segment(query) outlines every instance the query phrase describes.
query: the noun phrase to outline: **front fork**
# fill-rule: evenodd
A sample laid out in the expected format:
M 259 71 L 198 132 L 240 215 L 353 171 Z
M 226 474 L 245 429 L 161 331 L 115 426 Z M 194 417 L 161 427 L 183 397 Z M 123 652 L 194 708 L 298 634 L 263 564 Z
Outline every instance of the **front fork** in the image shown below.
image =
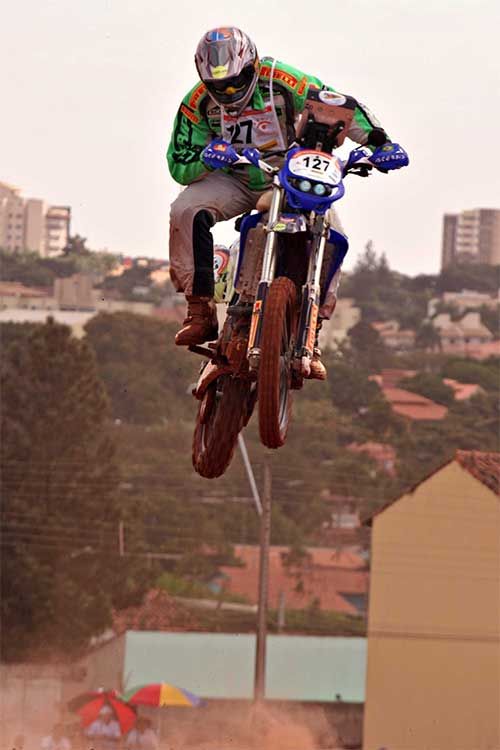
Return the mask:
M 275 176 L 273 182 L 273 194 L 268 216 L 268 220 L 265 230 L 267 234 L 263 257 L 261 278 L 258 285 L 255 301 L 253 306 L 248 345 L 248 357 L 250 369 L 254 371 L 258 369 L 261 347 L 262 322 L 266 299 L 269 288 L 274 279 L 276 267 L 276 253 L 277 239 L 276 232 L 272 230 L 280 214 L 283 196 L 283 189 L 280 185 L 278 177 Z
M 302 377 L 307 377 L 310 373 L 311 361 L 313 356 L 320 300 L 320 279 L 325 249 L 329 232 L 329 228 L 323 217 L 317 217 L 314 229 L 306 282 L 302 288 L 302 300 L 296 346 L 294 356 L 295 363 L 294 367 Z

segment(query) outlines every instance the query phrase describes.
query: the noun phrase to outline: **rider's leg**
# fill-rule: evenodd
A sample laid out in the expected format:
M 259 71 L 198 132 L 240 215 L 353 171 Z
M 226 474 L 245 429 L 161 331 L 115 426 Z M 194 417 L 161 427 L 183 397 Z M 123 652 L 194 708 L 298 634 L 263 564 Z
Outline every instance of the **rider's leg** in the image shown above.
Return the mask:
M 188 305 L 188 312 L 182 328 L 176 336 L 176 344 L 181 345 L 192 345 L 217 338 L 217 321 L 215 305 L 212 301 L 214 290 L 213 255 L 213 241 L 210 229 L 218 221 L 226 220 L 255 207 L 259 194 L 250 190 L 237 180 L 219 172 L 210 174 L 184 189 L 171 206 L 170 223 L 170 254 L 171 278 L 177 291 L 184 292 Z

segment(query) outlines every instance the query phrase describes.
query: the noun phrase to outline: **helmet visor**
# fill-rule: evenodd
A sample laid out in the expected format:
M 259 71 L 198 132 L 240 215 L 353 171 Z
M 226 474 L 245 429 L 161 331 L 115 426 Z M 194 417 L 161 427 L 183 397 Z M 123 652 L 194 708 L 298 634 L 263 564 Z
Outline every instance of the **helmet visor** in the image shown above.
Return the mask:
M 208 49 L 208 57 L 209 63 L 212 68 L 227 65 L 231 57 L 230 50 L 230 40 L 222 40 L 210 45 Z
M 213 79 L 204 82 L 216 100 L 224 104 L 236 102 L 244 96 L 253 82 L 256 74 L 255 66 L 251 64 L 244 67 L 238 75 L 222 78 L 219 80 Z

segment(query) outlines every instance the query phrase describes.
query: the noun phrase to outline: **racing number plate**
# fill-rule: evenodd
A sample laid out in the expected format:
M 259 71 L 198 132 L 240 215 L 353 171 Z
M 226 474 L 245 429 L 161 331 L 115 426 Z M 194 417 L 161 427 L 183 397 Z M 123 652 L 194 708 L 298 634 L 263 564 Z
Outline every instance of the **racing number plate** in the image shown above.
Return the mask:
M 337 157 L 323 152 L 312 150 L 302 150 L 290 159 L 288 166 L 291 173 L 295 176 L 301 178 L 316 180 L 332 186 L 338 185 L 341 181 L 342 177 L 342 164 Z

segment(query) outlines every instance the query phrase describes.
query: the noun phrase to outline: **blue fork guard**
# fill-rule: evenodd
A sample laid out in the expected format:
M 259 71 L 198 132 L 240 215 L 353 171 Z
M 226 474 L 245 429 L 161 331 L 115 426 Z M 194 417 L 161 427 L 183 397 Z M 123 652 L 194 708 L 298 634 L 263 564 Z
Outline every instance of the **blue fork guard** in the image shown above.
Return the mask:
M 328 242 L 334 245 L 332 256 L 325 283 L 321 293 L 320 304 L 323 304 L 326 296 L 327 291 L 334 276 L 337 271 L 341 266 L 348 250 L 349 244 L 345 235 L 333 229 L 330 229 L 328 240 Z

